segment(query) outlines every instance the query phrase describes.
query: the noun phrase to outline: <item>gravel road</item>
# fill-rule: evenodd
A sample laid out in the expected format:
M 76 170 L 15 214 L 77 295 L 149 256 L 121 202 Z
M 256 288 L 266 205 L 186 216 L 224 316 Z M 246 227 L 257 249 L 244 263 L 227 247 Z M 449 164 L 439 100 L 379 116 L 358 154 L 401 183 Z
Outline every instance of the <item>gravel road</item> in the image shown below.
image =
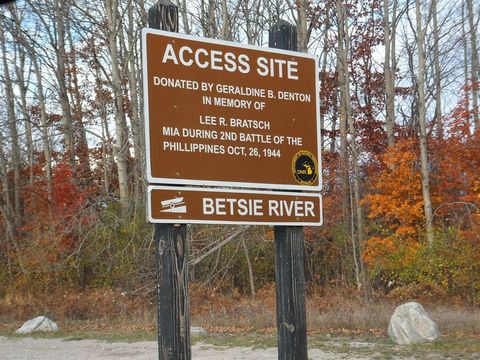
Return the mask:
M 130 343 L 115 342 L 111 343 L 94 340 L 87 340 L 69 341 L 61 339 L 21 338 L 12 338 L 0 337 L 0 359 L 5 360 L 108 360 L 116 359 L 143 360 L 157 360 L 157 342 L 149 341 Z M 259 349 L 253 349 L 245 347 L 222 348 L 202 343 L 196 343 L 192 348 L 192 360 L 277 360 L 277 348 Z M 315 360 L 336 360 L 340 359 L 357 360 L 368 360 L 368 358 L 352 356 L 346 356 L 314 349 L 309 351 L 309 358 Z

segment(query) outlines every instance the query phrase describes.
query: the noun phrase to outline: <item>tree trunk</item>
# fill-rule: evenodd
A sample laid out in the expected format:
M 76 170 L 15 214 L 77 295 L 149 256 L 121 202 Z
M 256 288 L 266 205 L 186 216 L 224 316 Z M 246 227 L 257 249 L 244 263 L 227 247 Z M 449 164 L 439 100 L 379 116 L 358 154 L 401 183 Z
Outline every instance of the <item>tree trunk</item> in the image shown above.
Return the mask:
M 242 2 L 242 11 L 244 15 L 245 23 L 245 30 L 248 44 L 254 44 L 254 40 L 252 23 L 251 16 L 250 18 L 251 13 L 248 0 L 241 0 Z
M 468 112 L 470 108 L 469 93 L 470 76 L 469 75 L 469 68 L 468 51 L 467 36 L 465 28 L 466 17 L 465 12 L 465 2 L 462 2 L 462 16 L 461 20 L 462 26 L 462 42 L 464 54 L 463 62 L 464 66 L 464 93 L 466 104 L 465 103 L 466 109 L 464 109 Z M 468 129 L 468 133 L 470 133 L 470 120 L 468 117 L 466 127 Z
M 186 34 L 191 34 L 190 26 L 188 18 L 188 14 L 186 0 L 177 0 L 177 5 L 179 9 L 180 15 L 182 19 L 183 27 L 183 32 Z
M 431 201 L 429 183 L 428 155 L 427 144 L 426 120 L 425 97 L 425 66 L 424 43 L 426 28 L 422 28 L 422 18 L 419 0 L 416 3 L 417 44 L 418 62 L 418 116 L 420 131 L 420 155 L 422 182 L 422 189 L 426 227 L 426 236 L 428 245 L 432 248 L 434 240 L 433 219 L 432 205 Z
M 339 120 L 340 140 L 340 164 L 339 164 L 341 176 L 341 187 L 342 209 L 343 223 L 348 227 L 349 221 L 349 180 L 348 171 L 347 136 L 347 110 L 345 104 L 345 102 L 350 100 L 345 98 L 345 67 L 347 66 L 345 56 L 343 27 L 344 17 L 342 6 L 342 2 L 340 0 L 336 0 L 336 8 L 339 27 L 338 32 L 337 65 L 337 69 L 338 83 L 340 95 L 339 112 L 338 116 Z
M 128 68 L 127 72 L 128 78 L 128 83 L 130 95 L 131 117 L 131 124 L 133 143 L 134 155 L 135 159 L 134 174 L 135 182 L 134 186 L 135 194 L 135 202 L 142 198 L 142 193 L 144 189 L 143 177 L 144 161 L 144 150 L 145 148 L 143 142 L 144 137 L 143 130 L 140 123 L 138 96 L 138 83 L 136 75 L 137 73 L 135 63 L 136 54 L 135 43 L 136 45 L 134 28 L 135 24 L 135 20 L 133 14 L 133 7 L 132 2 L 128 2 L 128 25 L 129 29 L 127 38 L 128 44 Z
M 43 80 L 37 56 L 31 44 L 27 40 L 20 29 L 21 29 L 20 19 L 18 18 L 17 14 L 14 10 L 12 13 L 16 27 L 16 36 L 18 37 L 18 41 L 22 43 L 23 47 L 26 49 L 33 64 L 33 70 L 35 74 L 37 91 L 36 93 L 39 105 L 40 115 L 40 127 L 45 163 L 45 175 L 47 186 L 47 195 L 50 206 L 51 206 L 53 198 L 52 172 L 51 159 L 51 151 L 48 133 L 48 129 L 45 98 L 44 93 Z
M 472 101 L 473 109 L 473 116 L 475 127 L 475 131 L 480 130 L 479 103 L 479 92 L 478 73 L 480 69 L 479 65 L 479 61 L 477 49 L 477 40 L 476 25 L 474 21 L 474 17 L 472 0 L 467 0 L 467 9 L 470 28 L 471 54 L 471 67 L 472 91 L 473 103 Z
M 327 66 L 328 44 L 328 35 L 330 27 L 329 22 L 325 27 L 324 31 L 323 42 L 323 48 L 321 58 L 321 62 L 320 77 L 322 83 L 323 81 L 322 76 L 326 75 Z M 323 153 L 325 149 L 325 141 L 324 137 L 325 125 L 325 106 L 320 105 L 319 111 L 320 123 L 320 144 L 321 152 Z
M 222 14 L 222 23 L 221 34 L 221 38 L 225 40 L 231 40 L 230 19 L 229 19 L 227 2 L 226 0 L 222 0 L 221 4 Z
M 255 285 L 254 280 L 253 267 L 250 258 L 247 245 L 244 239 L 242 237 L 241 241 L 243 249 L 245 254 L 248 270 L 249 276 L 249 280 L 251 295 L 252 298 L 255 298 Z
M 118 23 L 118 5 L 117 0 L 105 0 L 107 19 L 107 37 L 109 50 L 111 61 L 112 85 L 115 107 L 115 114 L 116 136 L 115 151 L 117 163 L 117 171 L 118 177 L 120 202 L 124 210 L 126 210 L 129 195 L 128 186 L 128 164 L 129 152 L 127 128 L 123 103 L 122 80 L 118 66 L 119 60 L 118 56 L 117 37 L 117 32 L 121 30 Z
M 39 103 L 42 140 L 43 149 L 45 161 L 45 173 L 47 185 L 47 195 L 51 207 L 53 198 L 52 168 L 51 150 L 48 132 L 48 127 L 46 109 L 46 104 L 44 94 L 43 85 L 43 81 L 40 68 L 37 59 L 33 55 L 32 60 L 37 81 L 37 95 Z
M 56 74 L 59 92 L 59 99 L 62 111 L 62 115 L 65 127 L 64 138 L 65 145 L 67 149 L 69 163 L 72 171 L 74 180 L 76 180 L 76 157 L 74 145 L 74 133 L 70 102 L 68 97 L 68 93 L 66 77 L 66 60 L 65 37 L 65 20 L 63 15 L 63 11 L 66 7 L 65 0 L 54 0 L 54 15 L 56 27 L 56 39 L 57 43 L 55 45 L 57 67 L 56 68 Z
M 437 126 L 437 131 L 439 138 L 443 138 L 443 121 L 442 114 L 441 91 L 441 78 L 440 61 L 439 42 L 440 40 L 437 15 L 437 0 L 432 0 L 433 31 L 434 45 L 433 53 L 434 59 L 434 66 L 435 90 L 434 94 L 435 102 L 435 119 Z
M 394 147 L 394 126 L 395 120 L 394 97 L 394 75 L 395 69 L 392 69 L 391 59 L 392 53 L 391 48 L 392 44 L 392 40 L 395 35 L 395 30 L 391 27 L 389 18 L 390 12 L 388 0 L 384 0 L 384 40 L 385 52 L 384 75 L 386 107 L 386 119 L 387 141 L 388 147 Z M 395 19 L 392 19 L 392 24 L 394 23 Z
M 96 84 L 96 99 L 98 103 L 102 134 L 102 154 L 103 176 L 103 184 L 106 197 L 109 195 L 110 183 L 110 172 L 114 163 L 114 158 L 111 143 L 111 138 L 108 125 L 106 92 L 103 90 L 102 83 L 102 77 L 100 69 L 101 66 L 98 57 L 95 40 L 92 36 L 91 43 L 92 52 L 94 56 L 94 64 Z
M 355 278 L 357 286 L 357 290 L 360 290 L 362 281 L 360 277 L 361 269 L 359 262 L 360 257 L 358 255 L 359 249 L 358 244 L 356 240 L 356 236 L 354 230 L 355 228 L 354 219 L 353 198 L 351 188 L 350 190 L 350 194 L 351 214 L 351 225 L 350 223 L 351 231 L 350 235 L 351 233 L 352 252 L 354 264 Z
M 355 218 L 357 243 L 356 248 L 360 249 L 364 238 L 363 212 L 360 203 L 360 173 L 358 165 L 358 154 L 356 140 L 356 131 L 350 103 L 350 78 L 347 58 L 350 48 L 350 42 L 346 19 L 345 8 L 341 6 L 341 1 L 337 0 L 337 9 L 339 28 L 339 46 L 338 50 L 339 62 L 339 69 L 340 107 L 340 119 L 344 124 L 345 148 L 347 140 L 346 137 L 346 127 L 348 126 L 351 137 L 350 146 L 352 155 L 353 177 L 353 186 L 354 202 L 351 206 L 355 208 Z M 363 268 L 359 255 L 354 261 L 359 263 L 360 274 L 356 274 L 356 278 L 362 278 L 362 282 L 366 280 L 363 272 Z M 348 182 L 348 159 L 347 157 L 346 170 L 346 177 L 342 182 Z M 358 290 L 363 284 L 357 283 Z M 348 196 L 349 192 L 345 188 L 346 194 L 344 195 Z M 346 200 L 344 206 L 348 205 L 348 200 Z
M 297 3 L 298 8 L 297 23 L 297 34 L 298 52 L 307 52 L 308 46 L 308 39 L 307 16 L 307 12 L 308 0 L 298 0 Z
M 207 32 L 206 37 L 215 38 L 216 38 L 217 34 L 216 22 L 215 15 L 215 0 L 208 0 L 207 27 Z
M 70 56 L 69 73 L 72 74 L 68 77 L 71 81 L 70 87 L 73 91 L 74 107 L 74 117 L 75 123 L 73 126 L 75 130 L 74 132 L 80 135 L 75 139 L 76 147 L 76 155 L 78 155 L 80 165 L 82 172 L 82 179 L 85 180 L 89 179 L 90 168 L 89 157 L 89 151 L 85 128 L 83 122 L 83 114 L 80 90 L 77 73 L 76 54 L 76 50 L 72 38 L 70 24 L 70 22 L 67 18 L 66 25 L 66 32 L 70 48 Z
M 4 139 L 2 138 L 0 142 L 0 177 L 3 191 L 4 195 L 4 205 L 0 202 L 0 209 L 3 215 L 5 228 L 6 236 L 7 241 L 12 244 L 18 254 L 16 259 L 23 273 L 26 274 L 26 270 L 22 258 L 21 259 L 20 247 L 17 240 L 17 225 L 15 215 L 15 211 L 12 207 L 12 205 L 9 194 L 10 192 L 10 188 L 8 178 L 8 172 L 6 159 L 2 144 Z
M 34 179 L 33 167 L 34 159 L 34 150 L 31 123 L 27 103 L 27 85 L 25 82 L 24 74 L 25 62 L 25 58 L 26 56 L 24 47 L 19 43 L 15 44 L 15 45 L 18 62 L 15 66 L 16 75 L 17 79 L 17 84 L 19 91 L 20 98 L 21 112 L 23 117 L 23 121 L 25 129 L 25 133 L 27 149 L 27 156 L 29 171 L 29 184 L 32 184 Z
M 22 212 L 21 209 L 21 183 L 20 152 L 19 141 L 15 111 L 14 92 L 7 59 L 6 42 L 5 34 L 3 24 L 0 27 L 0 37 L 4 74 L 4 83 L 7 108 L 8 126 L 10 134 L 12 164 L 14 172 L 14 187 L 13 191 L 14 195 L 14 205 L 15 223 L 18 224 L 21 219 Z

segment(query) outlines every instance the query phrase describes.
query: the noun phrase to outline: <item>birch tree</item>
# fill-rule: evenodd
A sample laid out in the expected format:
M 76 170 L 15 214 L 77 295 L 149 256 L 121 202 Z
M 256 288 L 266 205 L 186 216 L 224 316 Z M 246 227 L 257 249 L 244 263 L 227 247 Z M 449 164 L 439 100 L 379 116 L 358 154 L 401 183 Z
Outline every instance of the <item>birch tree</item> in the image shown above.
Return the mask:
M 472 92 L 472 96 L 473 118 L 475 126 L 475 131 L 479 131 L 480 127 L 479 102 L 479 83 L 478 74 L 480 70 L 477 45 L 477 32 L 476 23 L 474 19 L 474 15 L 473 4 L 472 0 L 466 0 L 467 8 L 467 13 L 469 24 L 470 41 L 471 51 L 471 70 Z
M 307 16 L 307 12 L 308 0 L 300 0 L 296 2 L 298 7 L 297 14 L 297 38 L 298 50 L 301 52 L 307 52 L 308 46 L 308 39 Z
M 26 50 L 33 65 L 33 70 L 36 80 L 36 91 L 35 93 L 38 104 L 40 120 L 40 128 L 45 165 L 45 177 L 47 188 L 47 197 L 50 204 L 52 203 L 53 196 L 51 147 L 48 133 L 48 129 L 45 94 L 44 83 L 38 57 L 33 45 L 23 32 L 21 24 L 21 20 L 14 7 L 11 11 L 15 25 L 15 38 Z
M 67 77 L 69 88 L 72 94 L 73 111 L 72 123 L 75 148 L 75 153 L 79 160 L 79 164 L 82 170 L 82 177 L 84 180 L 88 179 L 90 169 L 87 137 L 83 119 L 83 115 L 82 98 L 79 84 L 76 48 L 72 37 L 71 20 L 68 14 L 65 18 L 65 26 L 66 38 L 70 49 L 67 66 L 68 75 Z
M 123 99 L 122 80 L 120 70 L 118 65 L 120 60 L 117 44 L 117 39 L 118 31 L 121 31 L 119 23 L 118 3 L 117 0 L 105 0 L 107 19 L 106 27 L 108 47 L 111 61 L 111 81 L 115 105 L 115 117 L 116 133 L 115 152 L 117 164 L 117 170 L 120 202 L 125 210 L 127 208 L 129 195 L 128 184 L 128 168 L 129 150 L 128 135 L 125 114 L 123 106 Z
M 11 161 L 14 173 L 14 184 L 13 188 L 14 200 L 14 206 L 15 221 L 16 225 L 20 222 L 22 214 L 21 209 L 21 163 L 19 141 L 15 108 L 15 102 L 14 97 L 13 84 L 10 72 L 10 67 L 7 58 L 7 54 L 6 37 L 4 27 L 5 22 L 3 21 L 0 27 L 0 48 L 2 52 L 2 61 L 4 73 L 4 78 L 3 82 L 5 91 L 5 99 L 7 107 L 7 118 L 9 133 L 11 144 Z
M 74 180 L 76 177 L 76 156 L 74 140 L 75 141 L 72 113 L 71 111 L 72 107 L 68 95 L 66 74 L 67 70 L 67 57 L 65 43 L 66 38 L 65 25 L 64 10 L 66 7 L 65 0 L 53 0 L 53 6 L 55 29 L 55 37 L 51 36 L 52 42 L 56 55 L 56 65 L 55 74 L 57 79 L 59 100 L 62 111 L 62 115 L 65 127 L 64 135 L 65 145 L 68 151 L 68 157 L 71 168 L 74 174 Z
M 439 46 L 440 38 L 439 34 L 440 30 L 438 26 L 438 21 L 437 0 L 432 0 L 431 4 L 431 8 L 433 21 L 433 42 L 434 40 L 433 48 L 434 70 L 434 88 L 435 110 L 435 122 L 437 125 L 437 131 L 440 138 L 444 137 L 443 136 L 443 121 L 442 117 L 441 84 L 440 56 Z
M 418 118 L 420 130 L 420 160 L 422 180 L 422 186 L 423 204 L 425 216 L 426 237 L 429 246 L 433 246 L 434 240 L 433 217 L 432 205 L 430 193 L 430 187 L 427 144 L 426 118 L 425 91 L 425 69 L 426 65 L 424 47 L 425 36 L 427 27 L 422 24 L 422 14 L 420 1 L 416 1 L 415 10 L 416 8 L 416 30 L 418 65 L 417 90 L 418 94 Z
M 29 177 L 28 181 L 30 185 L 33 183 L 34 150 L 32 132 L 31 122 L 28 109 L 27 100 L 27 83 L 25 79 L 24 71 L 26 63 L 26 56 L 25 51 L 21 43 L 14 43 L 15 60 L 14 64 L 15 68 L 16 82 L 19 93 L 21 114 L 22 113 L 25 136 L 27 151 L 27 160 L 29 171 Z M 15 33 L 13 32 L 11 37 L 15 38 Z
M 135 60 L 138 54 L 136 50 L 136 45 L 138 38 L 139 30 L 136 26 L 133 9 L 133 3 L 129 2 L 127 5 L 128 25 L 127 37 L 128 61 L 127 67 L 128 87 L 130 99 L 131 127 L 134 154 L 135 160 L 134 164 L 135 190 L 135 199 L 141 198 L 141 189 L 144 185 L 143 180 L 144 154 L 144 130 L 141 125 L 139 109 L 138 92 L 138 85 L 136 62 Z
M 469 85 L 470 81 L 469 70 L 468 49 L 467 32 L 466 34 L 465 24 L 466 20 L 465 9 L 466 5 L 464 1 L 462 1 L 461 19 L 462 27 L 462 36 L 463 58 L 463 69 L 464 81 L 463 85 L 464 89 L 464 95 L 466 102 L 465 107 L 468 112 L 470 107 L 469 100 Z M 467 127 L 470 132 L 470 121 L 468 121 Z
M 360 202 L 359 185 L 358 162 L 355 133 L 355 127 L 353 123 L 349 89 L 350 85 L 348 63 L 349 39 L 349 35 L 346 17 L 346 9 L 340 0 L 336 0 L 336 7 L 338 27 L 337 71 L 338 75 L 340 99 L 339 110 L 341 174 L 342 182 L 342 209 L 344 224 L 348 224 L 350 219 L 352 223 L 351 229 L 352 237 L 351 236 L 354 260 L 356 281 L 359 290 L 361 286 L 361 271 L 358 253 L 360 247 L 359 245 L 363 239 L 363 217 Z M 354 167 L 353 182 L 354 200 L 350 201 L 349 168 L 349 159 L 347 151 L 347 146 L 349 143 L 352 150 L 352 163 Z M 355 236 L 353 215 L 349 218 L 349 202 L 351 207 L 355 207 L 357 236 Z M 347 134 L 349 128 L 352 141 L 348 142 Z
M 387 140 L 388 147 L 393 147 L 395 142 L 394 139 L 395 107 L 394 100 L 395 96 L 394 92 L 395 82 L 395 39 L 396 33 L 394 24 L 396 23 L 396 15 L 397 1 L 395 0 L 393 4 L 393 15 L 390 22 L 390 11 L 389 0 L 384 0 L 384 53 L 385 59 L 384 64 L 385 84 L 386 116 L 385 120 L 386 124 Z

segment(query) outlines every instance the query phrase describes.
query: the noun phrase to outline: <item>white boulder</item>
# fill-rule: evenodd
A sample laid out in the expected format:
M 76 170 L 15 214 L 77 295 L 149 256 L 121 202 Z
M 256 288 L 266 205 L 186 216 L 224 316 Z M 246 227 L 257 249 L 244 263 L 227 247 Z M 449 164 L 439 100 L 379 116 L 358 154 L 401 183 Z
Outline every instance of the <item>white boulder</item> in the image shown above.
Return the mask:
M 432 341 L 438 338 L 440 334 L 436 323 L 430 319 L 421 304 L 414 302 L 411 302 L 398 306 L 395 310 L 390 320 L 388 331 L 390 338 L 398 344 L 400 345 Z
M 19 329 L 15 331 L 15 333 L 22 334 L 26 334 L 39 331 L 46 332 L 57 332 L 59 329 L 56 323 L 52 321 L 45 316 L 39 316 L 25 322 Z

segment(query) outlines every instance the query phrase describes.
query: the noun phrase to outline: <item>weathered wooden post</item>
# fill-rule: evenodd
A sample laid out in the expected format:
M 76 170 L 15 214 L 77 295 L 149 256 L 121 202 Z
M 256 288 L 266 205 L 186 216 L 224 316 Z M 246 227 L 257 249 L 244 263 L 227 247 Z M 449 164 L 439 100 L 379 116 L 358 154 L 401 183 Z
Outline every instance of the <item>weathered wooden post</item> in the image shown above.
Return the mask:
M 159 360 L 191 360 L 189 303 L 188 290 L 188 279 L 187 238 L 186 225 L 172 224 L 155 224 L 156 260 L 157 288 L 158 332 Z M 167 31 L 178 32 L 178 7 L 168 0 L 162 0 L 148 10 L 148 27 Z
M 278 347 L 278 360 L 308 360 L 306 321 L 305 292 L 304 263 L 304 241 L 303 226 L 275 226 L 274 231 L 276 254 L 276 292 Z M 281 19 L 269 29 L 269 47 L 287 50 L 297 51 L 297 36 L 296 27 Z

